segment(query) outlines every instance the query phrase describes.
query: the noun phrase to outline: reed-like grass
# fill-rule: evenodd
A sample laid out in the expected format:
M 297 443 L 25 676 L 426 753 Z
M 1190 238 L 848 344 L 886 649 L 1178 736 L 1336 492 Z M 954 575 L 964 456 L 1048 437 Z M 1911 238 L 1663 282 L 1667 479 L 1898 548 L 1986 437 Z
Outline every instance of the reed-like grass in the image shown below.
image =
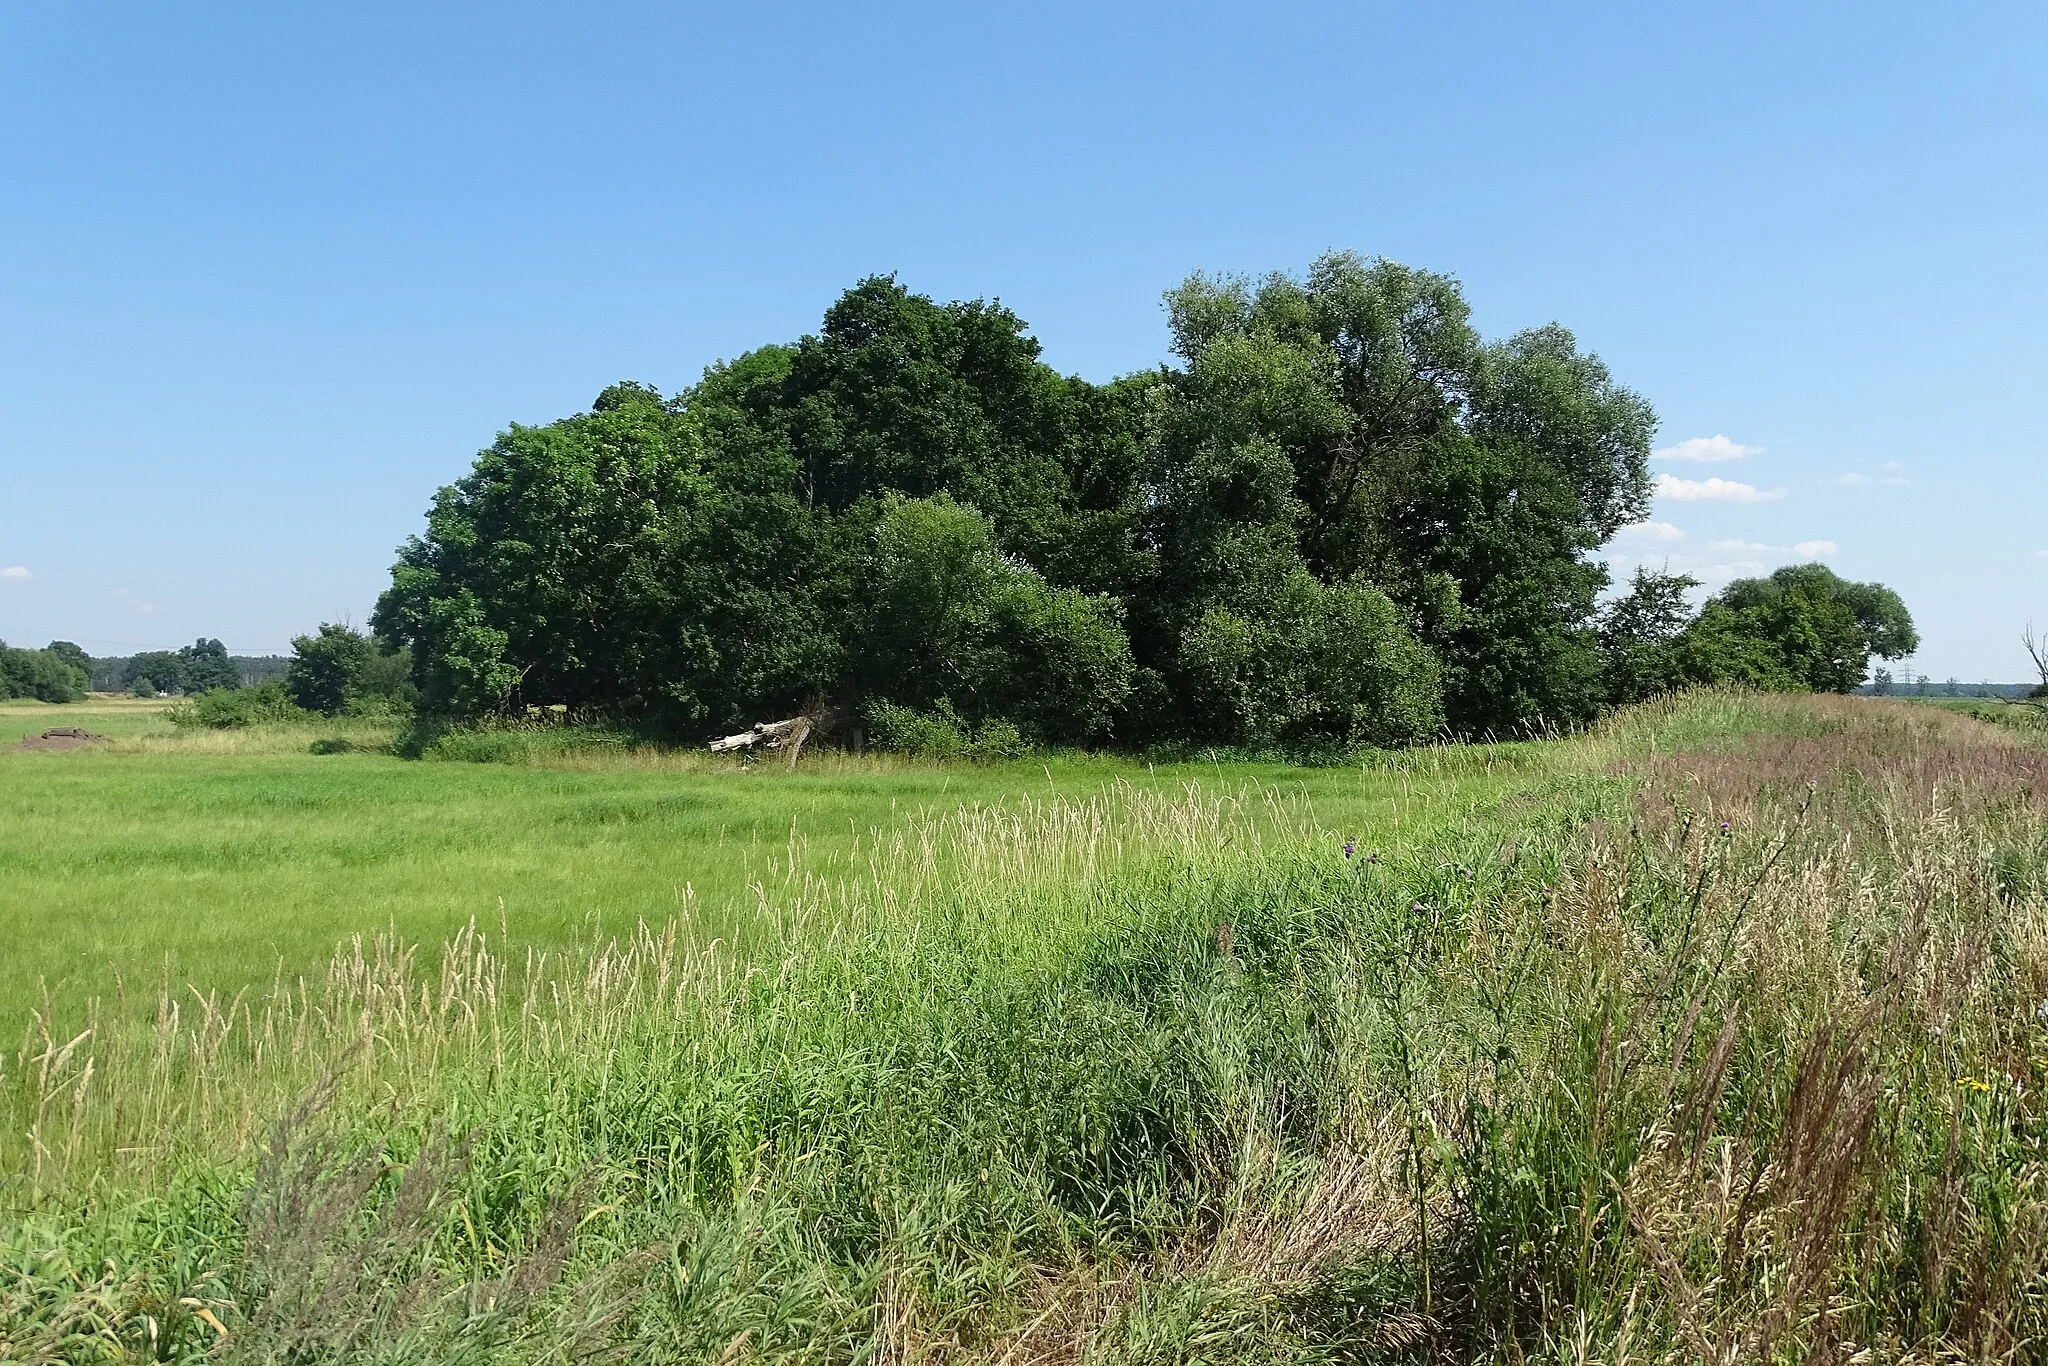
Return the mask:
M 154 1029 L 68 1030 L 54 1001 L 6 1074 L 10 1127 L 25 1133 L 0 1250 L 0 1338 L 42 1359 L 537 1360 L 604 1354 L 645 1361 L 2034 1360 L 2042 1351 L 2048 1260 L 2039 1088 L 2048 1083 L 2047 755 L 2020 737 L 1937 711 L 1876 702 L 1700 697 L 1639 709 L 1580 739 L 1495 757 L 1515 778 L 1407 841 L 1341 847 L 1318 807 L 1297 793 L 1127 788 L 937 813 L 872 846 L 864 869 L 761 888 L 755 952 L 675 918 L 543 953 L 507 953 L 487 921 L 430 955 L 395 939 L 351 941 L 323 973 L 234 999 L 166 998 Z M 1389 766 L 1454 775 L 1481 755 L 1422 754 Z

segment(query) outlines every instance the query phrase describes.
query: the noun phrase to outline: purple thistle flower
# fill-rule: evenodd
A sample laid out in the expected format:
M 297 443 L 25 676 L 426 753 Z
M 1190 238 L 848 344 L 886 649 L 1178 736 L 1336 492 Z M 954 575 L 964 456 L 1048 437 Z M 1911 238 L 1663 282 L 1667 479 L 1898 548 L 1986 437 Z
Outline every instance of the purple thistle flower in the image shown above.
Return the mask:
M 1342 848 L 1344 857 L 1348 860 L 1353 857 L 1355 850 L 1355 842 L 1350 839 L 1346 839 L 1343 844 Z

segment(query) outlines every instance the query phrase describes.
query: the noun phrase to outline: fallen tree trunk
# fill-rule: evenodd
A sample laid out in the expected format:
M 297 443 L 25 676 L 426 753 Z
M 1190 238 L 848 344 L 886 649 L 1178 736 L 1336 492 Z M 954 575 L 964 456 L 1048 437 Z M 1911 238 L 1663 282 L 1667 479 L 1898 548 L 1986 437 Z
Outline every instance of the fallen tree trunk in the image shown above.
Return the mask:
M 802 748 L 813 728 L 813 721 L 805 715 L 785 720 L 758 724 L 749 730 L 710 741 L 709 750 L 714 753 L 751 751 L 757 746 L 764 749 L 789 749 L 788 768 L 794 769 Z

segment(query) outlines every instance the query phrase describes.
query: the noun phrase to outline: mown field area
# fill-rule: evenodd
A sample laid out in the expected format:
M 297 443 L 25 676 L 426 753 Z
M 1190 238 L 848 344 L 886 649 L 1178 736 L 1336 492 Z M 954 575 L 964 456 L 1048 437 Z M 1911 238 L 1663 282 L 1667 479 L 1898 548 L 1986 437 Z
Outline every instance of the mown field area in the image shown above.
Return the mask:
M 798 773 L 504 736 L 403 761 L 371 723 L 179 735 L 147 704 L 0 709 L 0 737 L 76 723 L 114 738 L 92 750 L 0 755 L 0 918 L 18 1046 L 0 1055 L 0 1359 L 314 1361 L 1291 1361 L 2036 1360 L 2047 1334 L 2048 754 L 2036 736 L 1940 709 L 1872 699 L 1696 695 L 1624 711 L 1583 736 L 1531 745 L 1426 748 L 1325 769 L 1084 759 L 938 767 L 817 754 Z

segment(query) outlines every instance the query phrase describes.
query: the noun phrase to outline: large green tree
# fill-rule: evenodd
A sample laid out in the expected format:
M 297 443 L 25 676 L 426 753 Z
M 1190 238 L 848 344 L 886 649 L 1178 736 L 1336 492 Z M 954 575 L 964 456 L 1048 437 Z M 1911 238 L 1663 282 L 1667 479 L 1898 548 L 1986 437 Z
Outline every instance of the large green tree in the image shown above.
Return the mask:
M 404 681 L 395 675 L 396 658 L 382 654 L 370 637 L 344 624 L 322 623 L 316 633 L 293 638 L 293 654 L 287 666 L 283 685 L 295 706 L 333 717 L 373 697 L 396 700 L 403 693 Z
M 1709 602 L 1680 642 L 1684 670 L 1697 682 L 1737 682 L 1761 688 L 1851 692 L 1866 680 L 1871 658 L 1898 659 L 1912 653 L 1919 645 L 1918 633 L 1900 595 L 1881 584 L 1848 582 L 1820 563 L 1786 566 L 1767 577 L 1734 580 Z
M 1617 705 L 1638 702 L 1700 681 L 1689 674 L 1685 649 L 1687 632 L 1696 618 L 1686 595 L 1700 584 L 1693 576 L 1649 571 L 1639 567 L 1632 576 L 1629 590 L 1609 603 L 1601 614 L 1598 628 L 1607 702 Z
M 183 691 L 194 694 L 221 689 L 231 689 L 240 686 L 240 675 L 224 644 L 216 639 L 200 638 L 191 646 L 181 647 L 177 653 L 180 661 L 181 686 Z
M 919 500 L 892 493 L 856 506 L 847 516 L 846 532 L 857 541 L 850 557 L 860 592 L 848 605 L 849 632 L 840 692 L 850 704 L 875 699 L 920 709 L 941 705 L 971 723 L 1008 719 L 1042 742 L 1080 744 L 1105 736 L 1130 690 L 1133 667 L 1117 600 L 1051 586 L 1036 570 L 1000 552 L 992 521 L 944 492 Z
M 1040 359 L 1040 345 L 1013 311 L 985 300 L 939 304 L 886 277 L 871 277 L 852 288 L 826 312 L 820 331 L 779 352 L 786 365 L 776 385 L 751 385 L 744 406 L 759 441 L 784 443 L 804 502 L 841 514 L 865 498 L 893 492 L 919 498 L 942 492 L 980 511 L 994 526 L 1001 550 L 1024 559 L 1058 586 L 1123 595 L 1146 576 L 1137 431 L 1154 378 L 1142 375 L 1101 387 L 1059 374 Z M 715 372 L 686 399 L 693 411 L 730 389 Z
M 1606 575 L 1591 553 L 1648 507 L 1647 455 L 1655 416 L 1562 328 L 1544 327 L 1489 345 L 1478 336 L 1456 281 L 1396 264 L 1337 252 L 1320 259 L 1302 280 L 1277 274 L 1255 283 L 1194 276 L 1167 298 L 1181 368 L 1170 376 L 1151 470 L 1163 577 L 1138 634 L 1146 664 L 1167 660 L 1219 595 L 1277 583 L 1298 564 L 1327 584 L 1370 582 L 1390 595 L 1442 659 L 1450 724 L 1467 734 L 1581 721 L 1600 706 L 1600 666 L 1593 618 Z
M 153 696 L 159 693 L 177 693 L 185 690 L 185 670 L 183 657 L 177 651 L 147 651 L 131 657 L 122 670 L 121 685 L 139 695 Z
M 412 647 L 423 704 L 437 712 L 471 714 L 522 704 L 553 703 L 645 716 L 677 726 L 731 721 L 763 703 L 787 704 L 829 672 L 831 642 L 819 619 L 811 573 L 813 529 L 807 510 L 774 475 L 780 454 L 771 444 L 747 446 L 744 423 L 731 444 L 708 453 L 700 420 L 642 386 L 625 384 L 607 389 L 589 412 L 542 427 L 514 427 L 478 457 L 471 474 L 437 494 L 425 534 L 408 543 L 372 621 L 386 641 Z

